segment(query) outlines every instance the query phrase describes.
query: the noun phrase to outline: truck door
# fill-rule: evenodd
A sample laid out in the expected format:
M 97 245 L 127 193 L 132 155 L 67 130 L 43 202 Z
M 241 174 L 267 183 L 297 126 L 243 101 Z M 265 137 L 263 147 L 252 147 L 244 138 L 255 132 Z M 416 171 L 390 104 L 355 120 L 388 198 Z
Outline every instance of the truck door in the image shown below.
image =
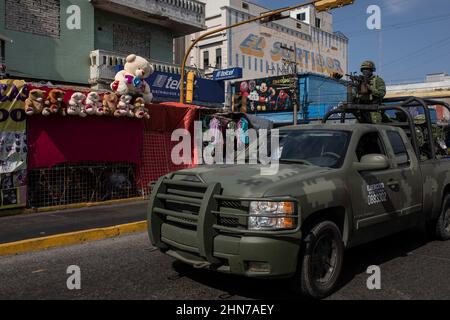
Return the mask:
M 400 187 L 396 193 L 401 209 L 399 213 L 401 219 L 402 227 L 406 228 L 414 226 L 420 220 L 420 213 L 423 209 L 423 195 L 422 175 L 417 157 L 405 133 L 401 131 L 388 130 L 385 132 L 390 148 L 390 156 L 394 167 L 393 172 L 396 177 L 396 181 Z
M 413 172 L 413 168 L 418 168 L 417 163 L 413 163 L 412 156 L 407 150 L 401 135 L 396 131 L 382 133 L 375 131 L 362 136 L 356 150 L 356 156 L 359 162 L 364 155 L 373 154 L 379 154 L 384 155 L 390 159 L 392 163 L 390 169 L 379 171 L 358 172 L 357 185 L 354 185 L 355 196 L 359 196 L 361 200 L 353 203 L 359 203 L 355 218 L 355 226 L 358 231 L 373 231 L 372 237 L 368 234 L 370 240 L 390 234 L 410 227 L 412 222 L 406 221 L 401 217 L 412 217 L 411 214 L 421 210 L 421 191 L 415 182 L 420 180 L 420 172 Z

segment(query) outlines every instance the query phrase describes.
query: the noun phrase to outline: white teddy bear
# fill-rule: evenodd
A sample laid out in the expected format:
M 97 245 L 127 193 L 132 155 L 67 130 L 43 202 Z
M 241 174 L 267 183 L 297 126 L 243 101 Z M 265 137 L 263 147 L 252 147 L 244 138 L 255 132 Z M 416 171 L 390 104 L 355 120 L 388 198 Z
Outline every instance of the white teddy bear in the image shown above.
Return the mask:
M 149 84 L 144 80 L 154 73 L 154 68 L 147 60 L 142 57 L 133 54 L 126 57 L 126 63 L 123 70 L 117 73 L 115 77 L 115 81 L 111 84 L 111 89 L 121 95 L 142 95 L 142 96 L 147 104 L 152 103 L 153 97 Z
M 67 110 L 67 114 L 70 115 L 74 116 L 78 115 L 83 118 L 87 116 L 87 114 L 83 102 L 86 98 L 86 97 L 83 93 L 79 92 L 75 92 L 71 97 Z
M 95 115 L 93 114 L 99 115 L 103 115 L 103 105 L 100 98 L 99 94 L 95 92 L 90 92 L 87 97 L 86 102 L 86 113 L 89 115 Z

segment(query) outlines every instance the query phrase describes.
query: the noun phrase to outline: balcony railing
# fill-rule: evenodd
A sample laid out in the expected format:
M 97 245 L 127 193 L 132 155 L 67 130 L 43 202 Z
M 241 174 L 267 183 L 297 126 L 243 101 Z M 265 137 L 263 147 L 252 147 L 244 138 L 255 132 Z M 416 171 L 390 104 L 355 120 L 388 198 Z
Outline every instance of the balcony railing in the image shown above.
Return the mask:
M 91 64 L 90 69 L 90 77 L 89 82 L 93 87 L 97 87 L 97 89 L 102 89 L 107 87 L 114 79 L 117 72 L 117 67 L 125 64 L 127 55 L 119 53 L 102 50 L 96 50 L 91 52 L 90 57 Z M 152 59 L 148 59 L 156 71 L 178 74 L 181 74 L 181 66 L 173 64 L 157 61 Z
M 205 4 L 197 0 L 92 0 L 92 4 L 99 9 L 127 16 L 151 23 L 160 25 L 171 29 L 175 36 L 181 36 L 191 34 L 206 29 L 205 18 Z

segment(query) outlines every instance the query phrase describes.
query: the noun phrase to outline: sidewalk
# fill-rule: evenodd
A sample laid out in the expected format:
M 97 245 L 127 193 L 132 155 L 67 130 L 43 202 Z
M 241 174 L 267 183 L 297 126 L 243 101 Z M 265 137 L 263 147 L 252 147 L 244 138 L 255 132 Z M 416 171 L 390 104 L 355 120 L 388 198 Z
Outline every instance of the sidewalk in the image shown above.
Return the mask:
M 0 217 L 0 244 L 10 243 L 19 241 L 70 233 L 100 228 L 104 228 L 121 225 L 139 222 L 146 220 L 146 213 L 148 201 L 139 201 L 129 203 L 73 209 L 66 210 L 5 217 Z

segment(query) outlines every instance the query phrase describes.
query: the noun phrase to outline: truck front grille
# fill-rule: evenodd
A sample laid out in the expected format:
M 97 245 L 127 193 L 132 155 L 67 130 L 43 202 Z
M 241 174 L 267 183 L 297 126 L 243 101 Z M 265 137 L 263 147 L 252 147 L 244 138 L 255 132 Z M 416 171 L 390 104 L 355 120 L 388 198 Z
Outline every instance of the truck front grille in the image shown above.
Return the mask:
M 157 204 L 156 202 L 153 210 L 158 214 L 162 216 L 165 222 L 182 226 L 191 229 L 197 229 L 199 215 L 202 205 L 206 205 L 211 201 L 216 201 L 216 210 L 211 210 L 211 214 L 215 215 L 217 220 L 217 225 L 229 228 L 236 228 L 242 230 L 247 228 L 247 221 L 248 207 L 246 207 L 238 200 L 225 199 L 219 200 L 215 199 L 216 194 L 213 198 L 205 199 L 205 194 L 208 186 L 201 182 L 188 181 L 182 180 L 164 179 L 165 188 L 161 189 L 156 196 Z M 238 218 L 235 214 L 242 215 Z

